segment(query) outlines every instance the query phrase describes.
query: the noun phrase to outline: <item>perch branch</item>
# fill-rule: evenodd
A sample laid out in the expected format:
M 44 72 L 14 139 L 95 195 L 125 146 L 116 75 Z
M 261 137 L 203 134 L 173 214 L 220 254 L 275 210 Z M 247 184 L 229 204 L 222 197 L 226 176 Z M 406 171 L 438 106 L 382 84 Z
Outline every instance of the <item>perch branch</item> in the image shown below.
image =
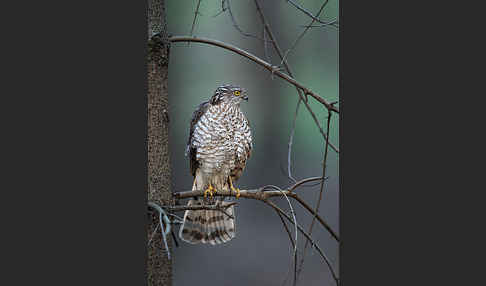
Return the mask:
M 234 219 L 234 217 L 226 212 L 226 209 L 229 207 L 237 204 L 236 202 L 232 202 L 227 205 L 223 206 L 215 205 L 209 205 L 189 206 L 161 206 L 172 212 L 184 211 L 189 210 L 215 210 L 223 212 L 223 213 L 229 217 L 229 218 Z
M 232 202 L 227 205 L 223 206 L 212 205 L 190 206 L 169 206 L 171 207 L 162 206 L 170 211 L 174 212 L 190 210 L 224 210 L 230 207 L 230 206 L 237 205 L 237 202 Z
M 244 190 L 240 190 L 240 198 L 253 199 L 263 201 L 267 200 L 272 197 L 282 197 L 284 192 L 288 197 L 294 198 L 298 202 L 317 219 L 322 226 L 326 228 L 326 229 L 337 242 L 340 241 L 338 236 L 332 229 L 319 215 L 315 213 L 313 209 L 295 193 L 288 190 L 280 191 L 265 191 L 265 186 L 257 189 Z M 194 190 L 192 191 L 187 191 L 175 193 L 173 195 L 175 199 L 181 199 L 195 197 L 204 197 L 204 190 Z M 232 197 L 236 197 L 236 193 L 228 190 L 224 190 L 222 191 L 217 191 L 215 196 Z

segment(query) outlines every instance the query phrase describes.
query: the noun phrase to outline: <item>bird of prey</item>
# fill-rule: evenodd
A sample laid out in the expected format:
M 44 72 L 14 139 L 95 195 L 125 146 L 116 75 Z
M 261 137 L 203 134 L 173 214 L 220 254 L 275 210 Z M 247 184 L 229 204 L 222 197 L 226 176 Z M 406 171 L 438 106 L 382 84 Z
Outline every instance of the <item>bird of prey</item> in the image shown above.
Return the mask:
M 247 160 L 250 156 L 252 147 L 252 139 L 249 121 L 240 109 L 240 104 L 243 100 L 248 101 L 247 90 L 234 85 L 222 85 L 217 88 L 210 100 L 199 105 L 192 117 L 186 153 L 190 158 L 190 170 L 194 178 L 192 190 L 204 190 L 205 199 L 199 198 L 192 199 L 188 202 L 188 206 L 193 206 L 213 204 L 218 206 L 227 207 L 225 212 L 218 210 L 186 210 L 184 216 L 182 225 L 179 232 L 179 236 L 182 240 L 192 244 L 204 243 L 214 245 L 227 242 L 235 237 L 235 213 L 233 205 L 228 206 L 229 202 L 225 202 L 220 199 L 213 198 L 213 194 L 221 190 L 230 190 L 236 192 L 236 198 L 240 197 L 239 189 L 234 187 L 234 183 L 243 173 Z M 207 199 L 208 194 L 211 200 Z

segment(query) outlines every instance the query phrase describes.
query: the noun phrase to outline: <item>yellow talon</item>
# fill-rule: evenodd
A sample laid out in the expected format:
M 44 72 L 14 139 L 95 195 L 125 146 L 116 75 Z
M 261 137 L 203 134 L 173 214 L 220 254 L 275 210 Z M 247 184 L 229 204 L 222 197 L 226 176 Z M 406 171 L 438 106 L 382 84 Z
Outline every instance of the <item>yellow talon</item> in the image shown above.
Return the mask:
M 209 186 L 204 192 L 204 199 L 205 197 L 206 199 L 208 192 L 211 198 L 213 197 L 213 189 L 215 193 L 215 191 L 216 191 L 210 183 Z
M 230 187 L 232 191 L 236 192 L 236 198 L 238 199 L 240 196 L 240 192 L 239 188 L 235 188 L 232 183 L 231 177 L 229 177 Z

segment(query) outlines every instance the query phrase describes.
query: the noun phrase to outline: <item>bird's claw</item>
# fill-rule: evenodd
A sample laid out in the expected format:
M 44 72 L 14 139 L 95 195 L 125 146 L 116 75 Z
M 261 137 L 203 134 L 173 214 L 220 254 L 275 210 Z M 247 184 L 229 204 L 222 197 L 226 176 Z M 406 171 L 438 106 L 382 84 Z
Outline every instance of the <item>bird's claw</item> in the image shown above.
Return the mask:
M 204 198 L 206 198 L 208 194 L 208 192 L 211 198 L 213 197 L 213 193 L 217 192 L 216 191 L 210 183 L 209 186 L 204 192 Z
M 231 178 L 230 177 L 229 183 L 230 181 L 230 189 L 235 192 L 236 192 L 236 198 L 237 200 L 240 196 L 240 192 L 239 188 L 236 188 L 233 186 Z
M 236 198 L 238 199 L 240 196 L 240 192 L 239 188 L 235 188 L 233 187 L 232 189 L 235 193 L 236 191 Z

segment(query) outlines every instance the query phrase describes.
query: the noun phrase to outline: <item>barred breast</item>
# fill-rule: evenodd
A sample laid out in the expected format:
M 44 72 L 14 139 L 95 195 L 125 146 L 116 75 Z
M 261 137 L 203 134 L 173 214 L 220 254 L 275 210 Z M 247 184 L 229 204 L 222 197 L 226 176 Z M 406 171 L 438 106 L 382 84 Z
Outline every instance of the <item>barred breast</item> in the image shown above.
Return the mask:
M 247 119 L 241 111 L 238 106 L 223 104 L 211 105 L 196 123 L 191 143 L 192 147 L 197 149 L 196 158 L 199 162 L 201 171 L 205 174 L 208 180 L 215 176 L 221 177 L 220 180 L 226 180 L 233 170 L 241 163 L 245 163 L 248 156 L 248 152 L 251 147 L 251 131 Z M 210 182 L 218 184 L 220 182 Z

